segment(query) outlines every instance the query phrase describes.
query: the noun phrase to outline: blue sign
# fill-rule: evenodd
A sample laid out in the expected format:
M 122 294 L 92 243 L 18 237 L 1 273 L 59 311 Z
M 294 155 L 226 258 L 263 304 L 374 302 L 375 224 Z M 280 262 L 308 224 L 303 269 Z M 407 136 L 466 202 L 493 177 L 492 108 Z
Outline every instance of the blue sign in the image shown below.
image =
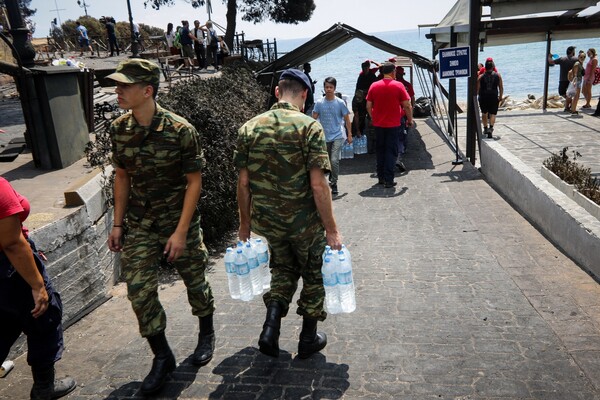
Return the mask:
M 439 64 L 439 75 L 441 79 L 449 79 L 470 76 L 470 48 L 468 47 L 460 47 L 440 49 L 438 54 Z

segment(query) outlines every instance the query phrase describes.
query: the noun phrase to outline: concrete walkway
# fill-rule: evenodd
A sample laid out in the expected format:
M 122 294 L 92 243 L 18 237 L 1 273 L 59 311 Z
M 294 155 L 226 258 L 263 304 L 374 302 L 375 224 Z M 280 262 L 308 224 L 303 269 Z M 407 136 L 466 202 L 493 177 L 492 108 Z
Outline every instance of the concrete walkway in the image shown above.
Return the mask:
M 168 278 L 159 291 L 168 315 L 168 337 L 180 364 L 158 399 L 600 399 L 600 286 L 544 237 L 487 184 L 482 174 L 468 164 L 453 167 L 454 155 L 439 135 L 422 120 L 416 133 L 409 135 L 409 149 L 405 164 L 410 172 L 397 177 L 398 187 L 384 190 L 373 176 L 375 160 L 370 154 L 342 161 L 339 196 L 334 201 L 336 217 L 353 259 L 358 308 L 353 314 L 331 316 L 319 327 L 329 335 L 329 343 L 323 352 L 303 361 L 296 358 L 300 319 L 292 309 L 282 326 L 280 359 L 271 359 L 258 352 L 256 343 L 266 311 L 259 298 L 247 304 L 229 299 L 223 261 L 215 257 L 209 278 L 216 298 L 217 347 L 214 359 L 205 367 L 195 368 L 188 359 L 196 344 L 197 321 L 191 314 L 182 282 Z M 141 399 L 137 390 L 151 363 L 150 349 L 140 336 L 122 283 L 114 288 L 113 298 L 65 331 L 67 351 L 57 365 L 58 375 L 72 374 L 80 385 L 67 399 Z M 24 357 L 19 357 L 14 371 L 0 381 L 0 399 L 26 399 L 32 382 Z

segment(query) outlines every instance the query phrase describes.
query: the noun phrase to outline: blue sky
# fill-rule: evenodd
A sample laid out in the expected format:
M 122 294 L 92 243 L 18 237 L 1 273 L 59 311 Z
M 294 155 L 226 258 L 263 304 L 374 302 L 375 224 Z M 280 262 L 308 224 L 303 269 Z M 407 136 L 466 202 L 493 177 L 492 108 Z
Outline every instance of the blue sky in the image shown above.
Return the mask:
M 312 37 L 337 22 L 342 22 L 366 33 L 411 29 L 416 29 L 419 24 L 429 24 L 439 22 L 451 8 L 456 0 L 429 0 L 423 1 L 393 0 L 315 0 L 316 8 L 310 21 L 296 25 L 275 24 L 267 22 L 256 25 L 242 21 L 238 13 L 237 32 L 245 31 L 247 39 L 287 39 Z M 178 5 L 163 8 L 159 11 L 143 8 L 143 0 L 131 0 L 132 12 L 135 21 L 164 28 L 171 21 L 177 26 L 182 19 L 194 20 L 198 19 L 204 22 L 208 17 L 206 8 L 194 9 L 184 0 L 176 0 Z M 35 37 L 43 37 L 48 34 L 51 19 L 60 17 L 61 22 L 85 15 L 84 9 L 77 4 L 77 0 L 32 0 L 31 7 L 38 10 L 33 19 L 36 23 Z M 98 18 L 104 15 L 112 15 L 117 21 L 128 20 L 126 0 L 86 0 L 88 14 Z M 226 9 L 221 0 L 212 0 L 212 12 L 211 18 L 219 24 L 225 26 L 226 22 L 225 15 Z

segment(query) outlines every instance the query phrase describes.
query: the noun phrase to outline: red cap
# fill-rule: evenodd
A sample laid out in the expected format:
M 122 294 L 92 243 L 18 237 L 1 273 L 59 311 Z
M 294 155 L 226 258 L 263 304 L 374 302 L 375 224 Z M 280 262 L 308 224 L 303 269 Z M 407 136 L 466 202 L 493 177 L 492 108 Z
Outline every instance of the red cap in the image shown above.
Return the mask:
M 396 62 L 396 58 L 393 57 L 388 60 L 388 61 L 394 63 Z
M 488 61 L 492 61 L 493 63 L 493 58 L 492 57 L 488 57 L 486 60 L 486 63 Z

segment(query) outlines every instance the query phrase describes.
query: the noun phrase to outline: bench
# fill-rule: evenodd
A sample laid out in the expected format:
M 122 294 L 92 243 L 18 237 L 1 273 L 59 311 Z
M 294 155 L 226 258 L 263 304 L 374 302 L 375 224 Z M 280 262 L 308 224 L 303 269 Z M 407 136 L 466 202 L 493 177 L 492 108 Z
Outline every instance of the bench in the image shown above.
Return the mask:
M 193 59 L 177 55 L 171 55 L 173 56 L 159 57 L 158 59 L 160 68 L 162 72 L 165 79 L 170 85 L 173 79 L 178 78 L 186 77 L 190 77 L 194 76 L 194 64 Z

